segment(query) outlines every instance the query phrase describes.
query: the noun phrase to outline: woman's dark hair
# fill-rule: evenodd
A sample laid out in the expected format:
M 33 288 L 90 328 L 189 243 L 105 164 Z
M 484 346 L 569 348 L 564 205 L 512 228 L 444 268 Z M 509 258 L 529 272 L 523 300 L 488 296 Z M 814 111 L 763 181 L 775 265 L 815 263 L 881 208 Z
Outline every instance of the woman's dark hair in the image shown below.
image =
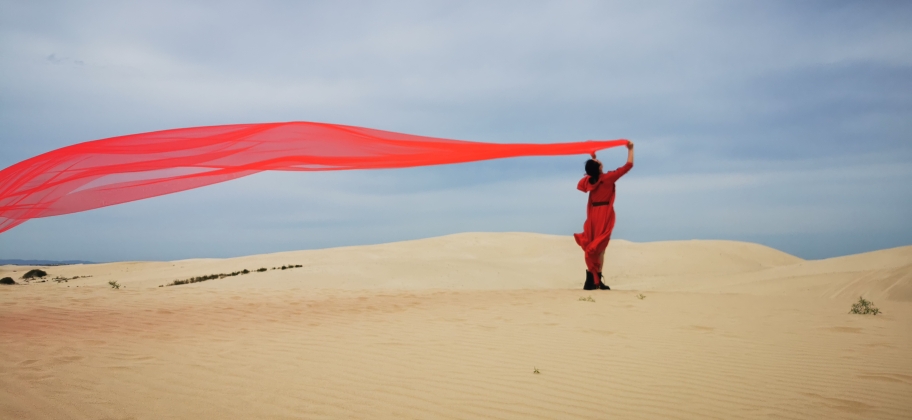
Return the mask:
M 585 171 L 589 176 L 589 183 L 594 184 L 598 182 L 601 172 L 600 164 L 593 159 L 589 159 L 585 165 Z

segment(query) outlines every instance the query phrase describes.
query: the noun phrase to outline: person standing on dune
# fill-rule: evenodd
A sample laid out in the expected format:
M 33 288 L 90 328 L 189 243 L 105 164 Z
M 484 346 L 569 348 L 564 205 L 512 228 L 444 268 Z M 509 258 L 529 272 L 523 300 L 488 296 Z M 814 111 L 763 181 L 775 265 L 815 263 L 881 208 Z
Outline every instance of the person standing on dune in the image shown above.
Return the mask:
M 633 143 L 628 141 L 627 145 L 628 153 L 627 163 L 613 171 L 603 173 L 602 164 L 596 157 L 595 152 L 585 165 L 586 175 L 580 180 L 577 186 L 578 190 L 589 194 L 587 206 L 587 218 L 583 227 L 583 232 L 574 234 L 575 241 L 584 251 L 587 268 L 584 289 L 589 290 L 599 289 L 610 290 L 608 286 L 604 284 L 602 272 L 604 261 L 604 254 L 610 240 L 611 234 L 615 224 L 615 215 L 614 206 L 616 189 L 615 184 L 617 180 L 628 172 L 633 166 L 634 156 Z

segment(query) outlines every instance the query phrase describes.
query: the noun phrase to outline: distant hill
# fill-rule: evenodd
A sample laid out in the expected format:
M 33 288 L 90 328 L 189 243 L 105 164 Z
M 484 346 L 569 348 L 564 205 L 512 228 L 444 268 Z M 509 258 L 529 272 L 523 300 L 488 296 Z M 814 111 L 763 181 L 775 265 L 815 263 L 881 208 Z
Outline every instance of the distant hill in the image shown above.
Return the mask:
M 18 265 L 41 266 L 54 266 L 61 265 L 84 264 L 96 264 L 95 262 L 80 260 L 67 260 L 63 261 L 45 260 L 34 260 L 12 259 L 0 259 L 0 265 Z

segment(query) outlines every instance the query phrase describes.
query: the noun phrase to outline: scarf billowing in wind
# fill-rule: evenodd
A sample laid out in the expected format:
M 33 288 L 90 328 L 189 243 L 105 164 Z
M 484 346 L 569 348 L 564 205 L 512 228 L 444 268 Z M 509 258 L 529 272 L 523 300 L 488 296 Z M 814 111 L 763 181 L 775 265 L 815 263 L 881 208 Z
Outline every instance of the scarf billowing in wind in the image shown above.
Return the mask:
M 446 164 L 524 156 L 591 154 L 598 150 L 627 144 L 627 140 L 594 141 L 544 144 L 497 144 L 441 139 L 349 126 L 310 122 L 285 122 L 281 123 L 244 124 L 185 128 L 115 137 L 81 143 L 54 150 L 18 163 L 0 171 L 0 233 L 31 219 L 78 212 L 182 191 L 226 181 L 269 170 L 304 171 L 398 168 Z

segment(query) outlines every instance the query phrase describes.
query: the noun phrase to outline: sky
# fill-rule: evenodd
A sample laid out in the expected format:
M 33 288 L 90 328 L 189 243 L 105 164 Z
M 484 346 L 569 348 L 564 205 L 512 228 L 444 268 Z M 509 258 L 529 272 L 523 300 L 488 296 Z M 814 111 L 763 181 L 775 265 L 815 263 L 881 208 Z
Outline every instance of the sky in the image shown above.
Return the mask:
M 538 143 L 628 138 L 636 143 L 636 167 L 618 183 L 616 238 L 640 242 L 672 240 L 719 239 L 757 242 L 811 260 L 912 244 L 912 1 L 862 1 L 476 2 L 118 1 L 0 1 L 0 168 L 63 146 L 112 136 L 191 126 L 286 121 L 320 121 L 444 138 L 501 143 Z M 268 172 L 185 192 L 74 214 L 31 220 L 0 235 L 0 258 L 108 261 L 228 257 L 282 251 L 380 243 L 466 232 L 518 231 L 568 235 L 582 230 L 587 196 L 575 190 L 587 156 L 511 159 L 410 169 L 322 172 Z M 607 167 L 623 165 L 627 150 L 613 149 L 598 154 Z

